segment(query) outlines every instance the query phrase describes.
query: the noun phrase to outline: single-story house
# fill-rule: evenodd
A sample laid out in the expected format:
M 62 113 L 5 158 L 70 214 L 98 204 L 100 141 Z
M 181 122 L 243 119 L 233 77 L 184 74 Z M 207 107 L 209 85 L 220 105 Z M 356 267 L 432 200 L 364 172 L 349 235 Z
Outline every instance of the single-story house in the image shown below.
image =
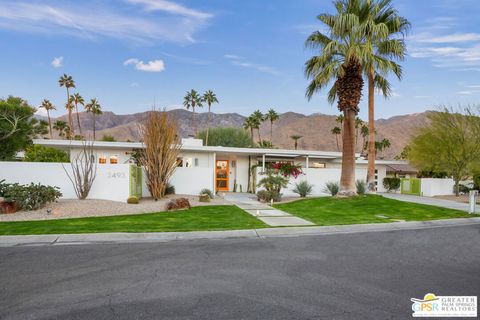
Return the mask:
M 266 165 L 270 162 L 286 161 L 301 165 L 303 174 L 296 178 L 292 177 L 288 187 L 282 190 L 282 194 L 291 194 L 295 183 L 301 180 L 307 180 L 310 184 L 314 185 L 313 194 L 322 194 L 326 183 L 340 180 L 341 170 L 341 152 L 300 150 L 225 147 L 219 146 L 203 146 L 201 139 L 188 138 L 183 140 L 178 161 L 178 166 L 171 180 L 171 184 L 175 187 L 177 194 L 197 194 L 204 188 L 220 192 L 247 192 L 250 180 L 259 181 Z M 97 175 L 101 176 L 95 181 L 96 187 L 91 189 L 98 189 L 101 182 L 104 189 L 120 189 L 118 177 L 126 177 L 129 181 L 124 184 L 129 189 L 128 193 L 147 197 L 149 194 L 144 182 L 139 182 L 138 173 L 132 175 L 132 170 L 128 168 L 133 166 L 132 153 L 136 150 L 144 148 L 143 143 L 135 142 L 111 142 L 95 141 L 92 146 L 97 164 Z M 58 140 L 34 140 L 34 144 L 63 149 L 69 152 L 72 160 L 82 149 L 85 143 L 81 141 Z M 382 182 L 387 173 L 388 165 L 408 164 L 402 161 L 376 160 L 376 179 L 378 191 L 385 191 Z M 366 180 L 367 170 L 367 161 L 358 155 L 356 162 L 356 180 Z M 253 171 L 255 176 L 250 175 L 252 166 L 257 166 Z M 122 199 L 128 196 L 122 189 Z M 142 187 L 138 191 L 138 183 L 143 183 Z M 106 182 L 115 177 L 115 182 Z
M 389 164 L 385 167 L 387 167 L 387 176 L 389 176 L 401 178 L 416 178 L 418 174 L 418 169 L 417 169 L 409 164 L 398 163 L 396 164 Z

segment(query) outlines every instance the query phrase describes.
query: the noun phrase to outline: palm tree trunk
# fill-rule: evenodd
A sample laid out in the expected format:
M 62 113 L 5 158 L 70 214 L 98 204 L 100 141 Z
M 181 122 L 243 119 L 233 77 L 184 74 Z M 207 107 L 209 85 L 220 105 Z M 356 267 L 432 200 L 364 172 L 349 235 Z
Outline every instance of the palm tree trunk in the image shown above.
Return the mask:
M 260 145 L 261 143 L 260 128 L 261 127 L 258 127 L 257 131 L 258 135 L 258 139 Z
M 209 130 L 210 123 L 211 117 L 211 106 L 209 102 L 208 107 L 208 116 L 207 123 L 206 140 L 206 146 L 208 146 Z
M 77 120 L 79 131 L 80 136 L 82 135 L 82 131 L 80 121 L 78 109 L 77 103 L 75 103 L 76 113 Z
M 196 105 L 192 104 L 192 111 L 193 111 L 192 115 L 192 119 L 194 130 L 194 135 L 196 138 L 197 132 L 196 118 L 195 115 L 195 106 Z
M 93 139 L 95 142 L 96 138 L 96 122 L 95 113 L 93 113 Z
M 298 144 L 297 140 L 294 141 L 294 146 L 295 150 L 297 150 Z
M 68 117 L 69 125 L 70 129 L 69 138 L 71 141 L 74 135 L 74 131 L 72 117 L 72 112 L 70 106 L 70 98 L 68 86 L 66 87 L 67 95 L 67 99 Z
M 273 122 L 271 119 L 270 123 L 271 121 L 270 136 L 270 142 L 272 146 L 273 144 L 272 140 L 273 136 Z
M 47 114 L 49 126 L 50 132 L 50 139 L 53 139 L 53 134 L 51 120 L 48 108 L 47 110 Z
M 253 127 L 250 127 L 250 132 L 251 140 L 252 148 L 254 145 L 254 132 Z
M 335 134 L 336 140 L 337 151 L 340 151 L 339 143 L 338 134 Z
M 340 183 L 340 188 L 337 196 L 346 196 L 348 197 L 356 195 L 355 174 L 355 120 L 356 112 L 352 109 L 348 109 L 343 112 L 345 117 L 343 125 L 343 148 L 342 167 Z
M 374 72 L 372 69 L 368 75 L 368 126 L 369 130 L 368 147 L 368 160 L 367 183 L 367 192 L 372 194 L 376 193 L 375 176 L 375 160 L 376 156 L 375 139 L 375 130 L 374 107 Z

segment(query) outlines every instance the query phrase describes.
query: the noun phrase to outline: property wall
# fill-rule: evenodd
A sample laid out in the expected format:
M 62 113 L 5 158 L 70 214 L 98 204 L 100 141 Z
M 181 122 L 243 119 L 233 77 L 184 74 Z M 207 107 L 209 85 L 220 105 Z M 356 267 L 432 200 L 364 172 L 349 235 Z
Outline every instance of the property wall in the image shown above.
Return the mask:
M 9 183 L 13 183 L 28 184 L 32 182 L 59 187 L 64 199 L 77 199 L 72 183 L 67 175 L 63 167 L 71 174 L 72 171 L 69 163 L 62 164 L 58 163 L 20 162 L 0 162 L 0 180 L 4 179 Z M 93 199 L 101 199 L 117 201 L 126 201 L 129 195 L 129 165 L 125 164 L 113 165 L 106 165 L 97 166 L 97 174 L 88 198 Z
M 421 189 L 422 195 L 430 197 L 440 195 L 451 195 L 455 193 L 453 193 L 454 183 L 453 179 L 449 179 L 427 178 L 421 178 Z

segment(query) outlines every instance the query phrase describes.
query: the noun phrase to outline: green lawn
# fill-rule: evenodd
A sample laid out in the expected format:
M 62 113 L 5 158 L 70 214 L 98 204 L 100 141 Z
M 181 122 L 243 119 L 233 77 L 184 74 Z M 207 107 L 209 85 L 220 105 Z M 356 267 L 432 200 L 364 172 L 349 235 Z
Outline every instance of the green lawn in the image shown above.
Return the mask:
M 413 221 L 419 221 L 454 218 L 465 218 L 473 216 L 465 212 L 426 205 L 404 202 L 386 198 L 379 196 L 370 195 L 351 198 L 338 198 L 326 197 L 301 200 L 288 203 L 275 205 L 276 208 L 306 219 L 318 225 L 336 225 L 355 224 L 372 223 L 393 222 L 398 220 Z M 378 215 L 384 216 L 389 218 L 378 217 Z
M 96 233 L 109 232 L 164 232 L 183 231 L 232 230 L 262 228 L 267 226 L 263 223 L 242 210 L 234 206 L 202 206 L 183 211 L 171 212 L 164 212 L 145 214 L 102 217 L 77 218 L 53 220 L 35 221 L 0 222 L 0 235 L 50 234 Z

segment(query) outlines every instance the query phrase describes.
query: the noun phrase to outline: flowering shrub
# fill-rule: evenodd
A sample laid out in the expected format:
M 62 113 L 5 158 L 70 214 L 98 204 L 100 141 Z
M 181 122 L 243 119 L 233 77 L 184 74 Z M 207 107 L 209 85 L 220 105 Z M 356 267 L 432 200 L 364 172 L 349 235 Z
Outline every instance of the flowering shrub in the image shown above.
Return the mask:
M 304 173 L 301 169 L 301 165 L 295 165 L 294 163 L 288 162 L 277 162 L 275 163 L 271 163 L 270 165 L 270 169 L 272 169 L 284 177 L 288 177 L 292 176 L 295 178 Z

